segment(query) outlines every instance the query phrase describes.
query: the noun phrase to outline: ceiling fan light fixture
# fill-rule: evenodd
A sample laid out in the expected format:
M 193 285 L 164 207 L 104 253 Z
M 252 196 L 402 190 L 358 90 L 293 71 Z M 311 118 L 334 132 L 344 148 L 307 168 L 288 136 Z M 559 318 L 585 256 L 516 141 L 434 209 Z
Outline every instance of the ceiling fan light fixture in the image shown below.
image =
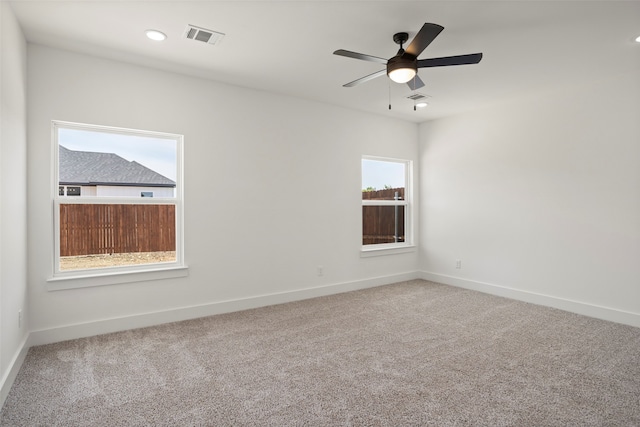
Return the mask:
M 416 70 L 412 68 L 398 68 L 387 72 L 390 79 L 397 83 L 407 83 L 416 76 Z
M 398 55 L 390 59 L 387 64 L 387 74 L 390 79 L 397 83 L 406 83 L 413 79 L 417 73 L 417 68 L 416 61 L 414 60 L 403 58 L 400 53 Z

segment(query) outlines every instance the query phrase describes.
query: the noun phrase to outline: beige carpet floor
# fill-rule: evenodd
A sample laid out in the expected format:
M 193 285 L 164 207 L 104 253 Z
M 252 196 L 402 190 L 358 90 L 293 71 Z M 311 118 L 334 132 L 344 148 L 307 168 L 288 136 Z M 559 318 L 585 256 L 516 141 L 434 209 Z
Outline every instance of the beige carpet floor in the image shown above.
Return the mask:
M 443 285 L 417 280 L 355 292 L 31 348 L 0 414 L 0 426 L 426 426 L 640 426 L 640 329 Z

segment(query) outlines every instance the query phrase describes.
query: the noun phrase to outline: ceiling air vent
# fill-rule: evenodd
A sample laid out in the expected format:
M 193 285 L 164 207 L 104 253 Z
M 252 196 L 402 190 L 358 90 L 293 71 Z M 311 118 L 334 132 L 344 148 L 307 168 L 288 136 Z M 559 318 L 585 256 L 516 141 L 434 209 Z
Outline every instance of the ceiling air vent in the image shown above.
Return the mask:
M 414 110 L 415 112 L 417 108 L 423 108 L 427 106 L 428 106 L 428 104 L 427 99 L 431 97 L 430 95 L 426 95 L 416 92 L 407 97 L 409 99 L 414 101 Z
M 406 98 L 416 101 L 423 100 L 423 99 L 425 100 L 429 97 L 431 96 L 427 95 L 424 95 L 419 93 L 415 93 L 411 95 Z
M 194 40 L 214 45 L 218 44 L 223 38 L 225 34 L 210 30 L 191 25 L 188 25 L 186 29 L 184 34 L 185 38 Z

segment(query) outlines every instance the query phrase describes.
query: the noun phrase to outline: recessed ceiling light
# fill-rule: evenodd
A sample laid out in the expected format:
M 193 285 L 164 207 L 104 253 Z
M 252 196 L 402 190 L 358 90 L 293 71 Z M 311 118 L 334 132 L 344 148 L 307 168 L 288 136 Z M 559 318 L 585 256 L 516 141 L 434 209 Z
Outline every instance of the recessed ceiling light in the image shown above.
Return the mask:
M 639 43 L 640 43 L 640 36 L 639 36 L 634 40 Z
M 167 37 L 165 34 L 157 30 L 151 30 L 151 29 L 145 31 L 146 36 L 150 39 L 156 41 L 162 41 L 166 39 Z
M 429 105 L 428 104 L 428 103 L 423 101 L 421 102 L 419 102 L 414 105 L 419 108 L 423 108 Z

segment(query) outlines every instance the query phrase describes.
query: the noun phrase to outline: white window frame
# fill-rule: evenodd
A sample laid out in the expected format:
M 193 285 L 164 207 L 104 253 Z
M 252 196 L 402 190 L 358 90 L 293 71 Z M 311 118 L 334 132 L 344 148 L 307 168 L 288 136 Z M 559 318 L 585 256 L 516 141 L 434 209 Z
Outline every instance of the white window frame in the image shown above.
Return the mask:
M 360 162 L 361 168 L 360 176 L 362 181 L 362 160 L 368 160 L 388 162 L 401 163 L 405 165 L 405 196 L 404 200 L 361 200 L 363 206 L 404 206 L 405 218 L 404 217 L 405 237 L 405 242 L 385 243 L 379 244 L 361 245 L 361 256 L 364 257 L 411 252 L 415 250 L 414 240 L 413 211 L 413 161 L 405 159 L 392 158 L 375 156 L 363 155 Z M 360 220 L 361 224 L 360 240 L 362 240 L 363 231 L 362 212 Z
M 188 269 L 184 262 L 184 248 L 183 151 L 184 135 L 141 130 L 59 121 L 52 121 L 53 166 L 51 179 L 53 216 L 53 266 L 52 277 L 47 280 L 47 290 L 68 289 L 135 282 L 188 276 Z M 59 149 L 58 132 L 60 128 L 71 129 L 173 140 L 176 144 L 176 181 L 175 198 L 148 197 L 115 197 L 77 196 L 71 197 L 59 196 Z M 176 229 L 176 260 L 171 262 L 156 263 L 76 270 L 60 270 L 60 204 L 148 204 L 152 205 L 167 204 L 175 206 Z

